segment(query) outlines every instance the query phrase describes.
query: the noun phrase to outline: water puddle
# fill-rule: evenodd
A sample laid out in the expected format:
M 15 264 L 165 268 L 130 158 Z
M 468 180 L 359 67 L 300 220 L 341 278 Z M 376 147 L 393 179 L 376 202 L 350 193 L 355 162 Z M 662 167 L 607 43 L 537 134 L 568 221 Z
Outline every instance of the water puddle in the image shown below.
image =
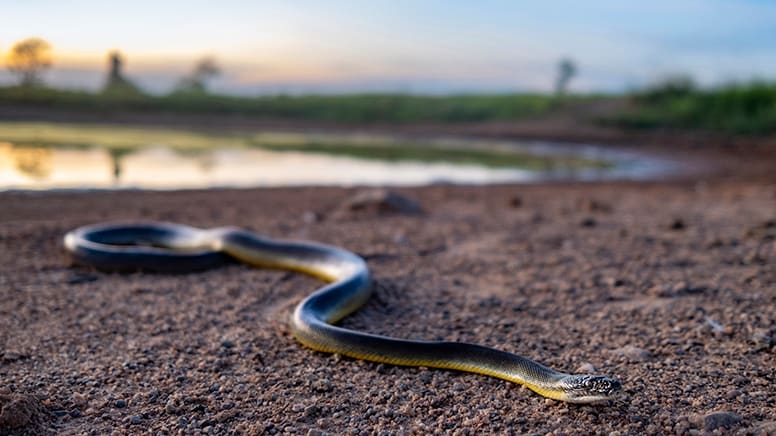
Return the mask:
M 163 146 L 143 147 L 133 151 L 123 149 L 18 146 L 0 142 L 0 189 L 123 189 L 128 188 L 167 189 L 317 185 L 351 186 L 356 185 L 423 185 L 437 183 L 473 184 L 506 183 L 523 183 L 562 179 L 580 180 L 643 179 L 659 177 L 671 171 L 672 163 L 662 159 L 609 149 L 582 145 L 566 146 L 543 142 L 517 143 L 503 142 L 489 142 L 490 147 L 508 148 L 543 156 L 574 156 L 609 162 L 605 167 L 556 167 L 534 170 L 439 162 L 386 161 L 295 151 L 282 152 L 251 148 L 223 148 L 183 151 Z M 478 145 L 459 140 L 446 140 L 453 147 Z

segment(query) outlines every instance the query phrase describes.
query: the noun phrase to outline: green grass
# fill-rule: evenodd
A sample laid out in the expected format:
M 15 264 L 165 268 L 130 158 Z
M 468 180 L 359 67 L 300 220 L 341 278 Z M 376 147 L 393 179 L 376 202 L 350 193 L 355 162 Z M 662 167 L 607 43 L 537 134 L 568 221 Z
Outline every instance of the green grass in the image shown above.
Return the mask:
M 608 162 L 571 157 L 554 157 L 538 156 L 494 147 L 457 145 L 450 146 L 432 142 L 422 143 L 382 137 L 319 135 L 277 132 L 248 133 L 231 135 L 208 134 L 184 130 L 101 125 L 16 122 L 0 122 L 0 142 L 6 141 L 17 145 L 45 147 L 101 147 L 117 154 L 124 154 L 143 147 L 164 146 L 185 153 L 194 153 L 214 148 L 231 147 L 256 147 L 279 152 L 310 152 L 387 161 L 445 162 L 459 164 L 472 164 L 504 168 L 510 167 L 539 170 L 557 168 L 607 167 Z
M 763 82 L 730 85 L 718 88 L 705 90 L 697 88 L 690 80 L 666 82 L 633 95 L 635 110 L 607 117 L 605 121 L 619 126 L 643 129 L 668 128 L 701 129 L 733 134 L 768 134 L 776 132 L 776 84 Z
M 134 93 L 93 93 L 42 88 L 0 87 L 0 104 L 103 112 L 120 111 L 139 111 L 239 115 L 278 119 L 355 123 L 464 122 L 517 119 L 545 114 L 555 106 L 558 101 L 553 96 L 538 94 L 431 96 L 395 94 L 371 94 L 326 96 L 322 95 L 242 97 L 194 93 L 176 93 L 164 96 L 156 96 Z
M 511 151 L 492 149 L 477 149 L 460 147 L 452 148 L 435 145 L 406 142 L 387 144 L 374 144 L 331 142 L 310 142 L 302 144 L 277 144 L 257 142 L 256 146 L 273 151 L 284 152 L 297 151 L 346 156 L 365 159 L 389 161 L 443 162 L 457 164 L 482 165 L 495 168 L 517 168 L 533 170 L 547 170 L 555 168 L 602 168 L 610 166 L 609 162 L 571 157 L 549 157 Z
M 178 150 L 207 149 L 217 147 L 236 147 L 248 145 L 245 138 L 229 136 L 220 136 L 181 130 L 153 128 L 139 128 L 105 125 L 44 123 L 36 122 L 0 122 L 0 140 L 25 145 L 80 147 L 99 147 L 109 149 L 128 149 L 159 145 Z

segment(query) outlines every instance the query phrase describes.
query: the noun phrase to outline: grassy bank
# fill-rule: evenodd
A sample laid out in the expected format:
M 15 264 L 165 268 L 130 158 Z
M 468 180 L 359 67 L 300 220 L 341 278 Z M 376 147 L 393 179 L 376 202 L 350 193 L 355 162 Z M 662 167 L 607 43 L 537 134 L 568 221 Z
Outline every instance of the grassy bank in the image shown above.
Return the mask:
M 633 95 L 634 110 L 606 117 L 605 121 L 622 127 L 643 129 L 666 128 L 699 129 L 715 131 L 731 134 L 767 134 L 776 133 L 776 84 L 762 82 L 730 85 L 713 89 L 701 89 L 694 85 L 692 81 L 686 79 L 668 81 Z
M 149 111 L 206 114 L 229 114 L 277 119 L 358 123 L 384 122 L 389 123 L 424 122 L 465 122 L 515 119 L 546 114 L 556 102 L 555 97 L 539 94 L 429 96 L 386 94 L 320 96 L 322 95 L 243 97 L 203 94 L 175 94 L 160 96 L 131 93 L 100 94 L 43 88 L 0 87 L 0 104 L 67 109 L 82 111 Z
M 340 135 L 309 135 L 294 133 L 272 132 L 233 134 L 222 135 L 184 130 L 101 125 L 12 122 L 0 122 L 0 142 L 9 142 L 16 145 L 34 147 L 70 147 L 85 148 L 100 147 L 115 153 L 124 154 L 143 147 L 164 146 L 180 152 L 191 153 L 222 147 L 256 147 L 278 152 L 308 152 L 387 161 L 443 162 L 449 163 L 482 165 L 492 167 L 534 169 L 606 167 L 609 163 L 598 160 L 559 156 L 553 157 L 532 155 L 514 150 L 481 146 L 449 146 L 430 141 L 426 142 L 410 141 L 385 137 L 364 137 Z
M 482 165 L 495 168 L 517 168 L 533 170 L 547 170 L 557 168 L 604 168 L 610 166 L 607 161 L 558 156 L 549 157 L 499 149 L 477 149 L 465 147 L 451 148 L 437 145 L 407 142 L 389 143 L 374 143 L 370 144 L 341 142 L 309 142 L 302 144 L 276 144 L 257 141 L 256 146 L 273 151 L 284 152 L 296 151 L 327 154 L 386 161 L 443 162 L 457 164 Z

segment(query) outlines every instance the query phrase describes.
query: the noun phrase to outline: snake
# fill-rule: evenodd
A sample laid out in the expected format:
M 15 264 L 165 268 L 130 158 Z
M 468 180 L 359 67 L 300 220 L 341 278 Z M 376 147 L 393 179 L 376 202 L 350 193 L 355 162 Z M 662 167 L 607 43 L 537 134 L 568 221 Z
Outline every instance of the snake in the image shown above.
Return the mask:
M 86 265 L 101 270 L 126 272 L 145 271 L 167 273 L 182 273 L 213 268 L 236 260 L 256 267 L 288 270 L 310 275 L 327 283 L 302 300 L 295 308 L 290 318 L 290 330 L 300 343 L 313 350 L 393 365 L 436 368 L 476 373 L 503 379 L 523 386 L 547 398 L 573 403 L 603 404 L 615 399 L 621 392 L 621 384 L 617 379 L 601 375 L 562 373 L 528 358 L 482 345 L 460 342 L 409 340 L 362 332 L 338 326 L 338 322 L 364 305 L 372 292 L 370 272 L 364 258 L 344 249 L 315 242 L 272 239 L 235 227 L 204 229 L 168 222 L 93 223 L 67 232 L 64 238 L 64 247 L 76 264 Z

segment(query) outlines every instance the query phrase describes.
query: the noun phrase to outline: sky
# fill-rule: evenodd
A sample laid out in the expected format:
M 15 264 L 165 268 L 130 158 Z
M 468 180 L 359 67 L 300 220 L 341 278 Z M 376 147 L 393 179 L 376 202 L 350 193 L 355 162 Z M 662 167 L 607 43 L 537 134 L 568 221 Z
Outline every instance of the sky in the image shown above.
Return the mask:
M 153 94 L 169 92 L 200 58 L 213 56 L 224 72 L 210 84 L 213 91 L 233 94 L 370 92 L 453 93 L 502 92 L 551 92 L 560 59 L 569 58 L 577 65 L 577 73 L 570 82 L 570 89 L 579 92 L 625 92 L 673 75 L 688 74 L 704 85 L 756 79 L 776 80 L 776 0 L 658 0 L 637 3 L 619 0 L 553 1 L 483 0 L 318 0 L 255 1 L 139 0 L 116 2 L 89 0 L 0 0 L 0 57 L 3 61 L 15 42 L 30 37 L 40 37 L 51 43 L 54 64 L 44 77 L 50 86 L 96 90 L 105 83 L 108 51 L 118 50 L 124 55 L 126 76 Z M 0 85 L 10 85 L 16 80 L 4 67 L 0 68 Z

